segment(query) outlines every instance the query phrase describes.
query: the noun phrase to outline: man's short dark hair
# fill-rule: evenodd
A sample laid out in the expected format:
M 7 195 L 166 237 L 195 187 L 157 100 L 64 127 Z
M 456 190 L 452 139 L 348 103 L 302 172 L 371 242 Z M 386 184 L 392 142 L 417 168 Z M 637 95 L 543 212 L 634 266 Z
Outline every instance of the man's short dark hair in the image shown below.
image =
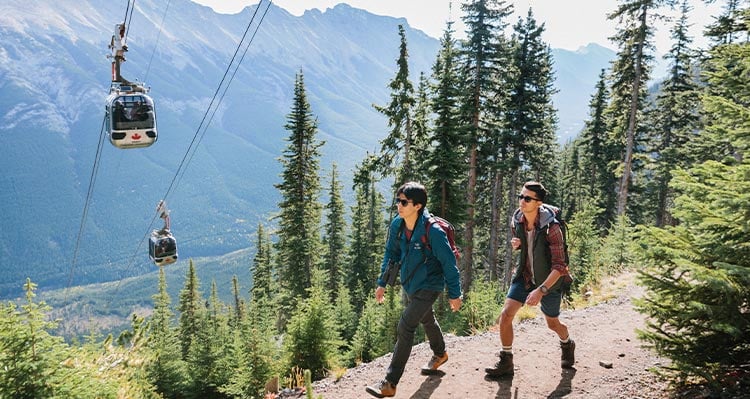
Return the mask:
M 536 198 L 541 201 L 545 200 L 548 193 L 547 189 L 540 183 L 535 181 L 529 181 L 524 184 L 524 188 L 535 193 Z
M 396 195 L 403 194 L 406 198 L 410 200 L 415 204 L 422 204 L 423 210 L 426 206 L 427 202 L 427 192 L 425 187 L 421 183 L 410 181 L 412 182 L 407 182 L 398 188 Z

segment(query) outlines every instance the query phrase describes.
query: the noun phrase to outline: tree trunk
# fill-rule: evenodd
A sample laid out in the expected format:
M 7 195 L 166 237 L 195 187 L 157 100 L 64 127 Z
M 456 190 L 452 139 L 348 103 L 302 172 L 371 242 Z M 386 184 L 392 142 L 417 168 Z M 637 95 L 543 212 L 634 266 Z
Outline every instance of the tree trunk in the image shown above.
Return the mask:
M 518 171 L 516 168 L 512 173 L 508 188 L 508 206 L 506 214 L 506 220 L 508 224 L 505 229 L 506 233 L 505 250 L 505 260 L 504 265 L 505 267 L 503 279 L 504 284 L 504 288 L 509 287 L 514 268 L 513 259 L 513 250 L 510 242 L 513 237 L 512 224 L 512 220 L 513 214 L 517 208 L 515 196 L 516 196 L 515 189 L 517 185 L 518 175 Z
M 497 281 L 498 277 L 498 262 L 499 240 L 501 224 L 501 214 L 503 214 L 500 208 L 502 203 L 502 178 L 499 172 L 495 170 L 494 174 L 491 207 L 491 217 L 490 236 L 488 260 L 488 266 L 490 269 L 490 281 Z
M 636 45 L 635 63 L 634 70 L 634 79 L 631 92 L 631 101 L 627 132 L 625 154 L 623 165 L 623 174 L 620 181 L 617 208 L 617 216 L 621 216 L 625 213 L 627 200 L 628 190 L 632 168 L 632 161 L 635 137 L 636 120 L 639 104 L 638 100 L 640 91 L 643 59 L 643 50 L 645 39 L 647 10 L 644 9 L 639 19 L 641 24 L 640 29 L 639 41 Z

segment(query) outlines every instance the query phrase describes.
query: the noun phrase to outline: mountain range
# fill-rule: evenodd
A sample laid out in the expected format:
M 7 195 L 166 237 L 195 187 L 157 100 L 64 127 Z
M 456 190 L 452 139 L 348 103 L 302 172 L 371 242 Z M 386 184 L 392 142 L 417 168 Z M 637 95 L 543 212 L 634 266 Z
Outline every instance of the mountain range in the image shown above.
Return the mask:
M 159 200 L 166 199 L 182 262 L 190 258 L 211 259 L 252 247 L 258 223 L 270 224 L 281 196 L 273 186 L 280 181 L 280 159 L 288 134 L 284 127 L 292 102 L 295 74 L 302 73 L 312 110 L 318 121 L 318 139 L 324 141 L 321 176 L 325 188 L 332 163 L 338 164 L 346 199 L 350 199 L 352 169 L 369 152 L 375 152 L 387 131 L 387 120 L 371 106 L 389 102 L 388 82 L 395 76 L 399 45 L 398 24 L 404 25 L 409 49 L 410 72 L 415 83 L 420 72 L 430 75 L 440 41 L 410 27 L 405 19 L 380 16 L 341 3 L 324 11 L 311 10 L 298 17 L 272 4 L 259 27 L 266 2 L 233 15 L 220 14 L 188 0 L 144 0 L 137 1 L 128 28 L 126 62 L 121 66 L 124 78 L 145 81 L 156 104 L 159 140 L 149 148 L 123 150 L 112 147 L 102 135 L 104 104 L 110 82 L 109 43 L 115 24 L 121 22 L 125 11 L 123 3 L 100 0 L 4 0 L 0 8 L 0 156 L 0 275 L 0 298 L 17 297 L 27 276 L 44 290 L 120 280 L 154 272 L 144 240 L 152 229 L 161 227 L 154 214 Z M 599 74 L 614 56 L 614 52 L 594 43 L 577 51 L 553 49 L 559 93 L 555 95 L 561 143 L 576 135 L 587 116 L 588 102 Z M 237 46 L 251 21 L 248 37 L 258 30 L 227 89 L 227 84 L 245 47 Z M 212 109 L 215 92 L 222 98 L 214 116 Z

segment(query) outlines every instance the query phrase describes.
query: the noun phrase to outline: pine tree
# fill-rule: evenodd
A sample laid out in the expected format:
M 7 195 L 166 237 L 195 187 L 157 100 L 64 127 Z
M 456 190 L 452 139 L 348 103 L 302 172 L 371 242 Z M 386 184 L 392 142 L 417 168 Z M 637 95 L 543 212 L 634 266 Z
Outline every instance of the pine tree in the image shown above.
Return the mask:
M 230 326 L 234 329 L 239 327 L 244 318 L 246 314 L 245 304 L 244 299 L 240 296 L 239 281 L 237 276 L 233 274 L 232 281 L 232 292 L 234 300 L 234 306 L 232 316 L 230 319 Z
M 284 344 L 287 370 L 296 367 L 303 369 L 309 369 L 315 379 L 322 378 L 327 370 L 337 368 L 339 361 L 337 350 L 342 344 L 335 323 L 334 311 L 323 283 L 324 279 L 321 271 L 315 270 L 313 274 L 315 281 L 307 297 L 294 311 L 288 326 Z
M 414 139 L 412 129 L 413 109 L 416 102 L 413 85 L 409 78 L 407 41 L 403 25 L 398 25 L 400 41 L 399 54 L 397 61 L 397 71 L 396 75 L 389 84 L 391 101 L 387 106 L 381 106 L 375 105 L 375 109 L 388 118 L 388 125 L 391 129 L 387 136 L 381 141 L 381 153 L 375 164 L 378 172 L 383 176 L 392 176 L 396 179 L 394 184 L 398 186 L 404 182 L 413 179 L 413 173 L 416 169 L 411 154 L 411 149 Z
M 648 316 L 647 328 L 640 333 L 659 353 L 672 359 L 675 373 L 682 379 L 708 383 L 713 397 L 738 397 L 747 393 L 750 381 L 745 369 L 750 362 L 750 349 L 747 339 L 750 334 L 750 314 L 747 309 L 750 298 L 750 250 L 747 239 L 750 222 L 750 159 L 746 156 L 750 148 L 750 111 L 750 42 L 725 44 L 712 48 L 704 65 L 704 75 L 707 85 L 702 100 L 706 134 L 723 136 L 731 151 L 721 161 L 709 160 L 686 170 L 673 170 L 673 185 L 678 194 L 672 213 L 680 222 L 676 227 L 648 228 L 640 241 L 650 265 L 640 277 L 649 290 L 637 308 Z
M 80 391 L 74 389 L 73 383 L 82 382 L 80 377 L 66 371 L 62 364 L 68 356 L 68 348 L 61 338 L 50 335 L 48 331 L 55 327 L 55 322 L 46 320 L 45 314 L 51 309 L 45 302 L 34 302 L 36 285 L 27 278 L 24 288 L 26 294 L 25 302 L 19 310 L 12 301 L 0 308 L 0 393 L 0 397 L 27 399 L 57 397 L 70 389 L 70 394 L 81 395 Z
M 495 277 L 499 264 L 497 256 L 501 250 L 500 243 L 505 243 L 506 263 L 505 274 L 507 280 L 512 272 L 510 257 L 511 249 L 509 243 L 513 233 L 506 226 L 517 206 L 516 189 L 519 184 L 515 178 L 522 167 L 528 170 L 534 180 L 541 181 L 554 193 L 553 176 L 558 175 L 551 166 L 556 164 L 558 146 L 555 135 L 556 119 L 552 101 L 554 79 L 551 50 L 541 37 L 544 31 L 544 25 L 538 25 L 530 9 L 525 20 L 521 18 L 513 28 L 513 35 L 508 45 L 509 63 L 503 85 L 508 90 L 495 101 L 504 103 L 496 112 L 501 121 L 497 134 L 488 141 L 486 156 L 488 175 L 492 176 L 487 192 L 491 201 L 488 207 L 491 213 L 485 218 L 489 232 L 488 243 L 489 252 L 488 261 L 491 272 L 491 277 Z M 551 196 L 547 201 L 554 200 Z
M 350 244 L 348 257 L 349 261 L 349 269 L 345 275 L 345 282 L 350 292 L 354 308 L 358 311 L 363 307 L 366 300 L 372 296 L 380 270 L 385 242 L 386 226 L 382 212 L 384 200 L 381 194 L 376 190 L 372 172 L 365 166 L 359 166 L 355 172 L 354 184 L 355 196 L 354 204 L 351 209 L 352 219 L 352 226 L 349 240 Z
M 189 396 L 195 398 L 223 398 L 221 391 L 222 387 L 229 386 L 232 373 L 233 360 L 231 351 L 232 339 L 228 323 L 229 319 L 225 306 L 218 298 L 216 283 L 212 280 L 211 294 L 198 320 L 198 329 L 190 347 L 188 366 L 188 374 L 192 381 Z
M 341 195 L 342 189 L 337 172 L 336 165 L 334 162 L 331 172 L 329 194 L 329 201 L 326 207 L 326 212 L 327 220 L 325 227 L 323 243 L 325 248 L 325 252 L 323 262 L 323 269 L 326 273 L 327 283 L 332 300 L 335 301 L 339 291 L 339 285 L 342 281 L 342 274 L 347 271 L 340 268 L 345 265 L 347 224 L 346 224 L 344 203 Z
M 649 79 L 649 63 L 653 57 L 648 53 L 653 47 L 650 42 L 653 32 L 651 14 L 662 0 L 626 0 L 619 4 L 617 9 L 607 18 L 618 21 L 618 30 L 613 39 L 619 47 L 617 58 L 613 63 L 611 80 L 613 101 L 609 107 L 614 118 L 612 126 L 615 130 L 611 132 L 614 140 L 621 147 L 621 161 L 619 171 L 620 179 L 617 190 L 617 216 L 626 214 L 630 188 L 634 185 L 642 182 L 634 182 L 634 173 L 638 172 L 638 167 L 634 167 L 634 162 L 643 131 L 642 120 L 646 91 L 646 84 Z
M 466 144 L 463 139 L 459 116 L 459 104 L 461 93 L 459 85 L 458 50 L 451 21 L 449 22 L 441 39 L 441 48 L 433 68 L 433 80 L 431 108 L 435 116 L 433 132 L 431 141 L 433 150 L 429 153 L 425 168 L 430 176 L 425 183 L 428 190 L 430 209 L 433 213 L 450 221 L 458 228 L 466 221 L 465 208 L 464 182 L 467 174 L 465 163 Z
M 179 299 L 179 339 L 181 346 L 182 359 L 187 360 L 193 340 L 197 333 L 199 328 L 198 323 L 202 307 L 202 296 L 200 292 L 200 284 L 196 274 L 194 265 L 191 258 L 189 265 L 184 287 L 180 292 Z
M 158 293 L 153 296 L 154 304 L 154 311 L 149 324 L 149 338 L 146 346 L 152 357 L 146 368 L 149 379 L 155 386 L 157 392 L 166 398 L 180 398 L 185 396 L 190 385 L 190 381 L 186 379 L 187 372 L 186 365 L 182 358 L 180 343 L 177 336 L 176 331 L 173 327 L 174 315 L 171 309 L 171 299 L 167 291 L 167 286 L 164 268 L 159 268 L 159 278 Z
M 285 127 L 290 133 L 287 139 L 289 144 L 284 151 L 281 161 L 283 167 L 281 183 L 275 186 L 281 192 L 282 200 L 280 204 L 279 227 L 276 257 L 279 270 L 279 284 L 284 290 L 283 308 L 289 312 L 300 299 L 307 297 L 307 290 L 311 285 L 311 272 L 320 264 L 320 249 L 321 205 L 318 200 L 320 188 L 319 168 L 320 148 L 324 143 L 316 140 L 317 122 L 314 118 L 308 101 L 302 71 L 296 75 L 292 109 L 288 115 Z
M 429 171 L 428 160 L 432 148 L 431 125 L 430 102 L 428 95 L 429 81 L 424 72 L 420 72 L 413 110 L 411 154 L 413 167 L 410 180 L 422 182 L 429 182 Z
M 461 101 L 461 115 L 462 127 L 465 131 L 467 143 L 468 171 L 466 190 L 466 198 L 467 212 L 464 233 L 461 273 L 462 287 L 464 291 L 469 291 L 473 278 L 476 213 L 478 188 L 480 146 L 496 132 L 496 117 L 489 108 L 499 93 L 498 80 L 502 71 L 503 59 L 500 40 L 507 25 L 503 20 L 512 13 L 512 6 L 501 0 L 475 0 L 461 5 L 464 15 L 462 19 L 467 28 L 467 38 L 461 45 L 461 85 L 464 89 L 464 95 Z
M 693 64 L 691 60 L 695 57 L 695 52 L 690 49 L 692 39 L 687 35 L 689 6 L 687 0 L 683 0 L 680 18 L 672 30 L 673 45 L 665 57 L 671 64 L 668 77 L 663 81 L 655 105 L 655 123 L 652 124 L 655 128 L 651 153 L 655 155 L 654 164 L 654 175 L 651 180 L 654 187 L 656 201 L 651 201 L 655 206 L 655 223 L 657 227 L 673 223 L 669 211 L 673 195 L 669 185 L 671 178 L 671 168 L 686 168 L 695 158 L 686 148 L 687 143 L 694 138 L 698 123 L 698 88 L 693 78 Z
M 606 84 L 606 74 L 604 69 L 600 72 L 595 91 L 589 102 L 589 117 L 586 121 L 577 143 L 580 147 L 582 175 L 586 181 L 586 193 L 593 201 L 592 205 L 603 210 L 599 215 L 596 222 L 599 231 L 604 232 L 609 226 L 614 217 L 615 204 L 614 187 L 616 183 L 616 177 L 611 163 L 616 161 L 614 147 L 608 137 L 610 129 L 610 119 L 607 110 L 610 94 Z
M 271 297 L 273 283 L 270 241 L 264 229 L 263 225 L 259 223 L 257 230 L 256 250 L 251 268 L 252 286 L 250 293 L 251 300 L 259 300 Z

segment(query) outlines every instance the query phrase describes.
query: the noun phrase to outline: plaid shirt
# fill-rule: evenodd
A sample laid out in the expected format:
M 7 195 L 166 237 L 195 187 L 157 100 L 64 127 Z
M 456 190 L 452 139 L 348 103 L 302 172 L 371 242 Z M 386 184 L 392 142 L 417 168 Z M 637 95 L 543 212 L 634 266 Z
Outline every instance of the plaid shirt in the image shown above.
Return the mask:
M 564 241 L 561 228 L 558 223 L 551 223 L 547 229 L 547 242 L 550 250 L 551 258 L 551 270 L 556 270 L 560 273 L 560 277 L 569 275 L 569 271 L 568 266 L 565 262 Z M 529 258 L 524 266 L 523 275 L 527 284 L 531 285 L 531 278 L 532 274 L 530 260 Z M 538 214 L 535 224 L 537 234 L 540 230 Z M 525 215 L 521 215 L 520 223 L 525 224 Z M 527 245 L 534 245 L 532 244 L 527 242 Z

